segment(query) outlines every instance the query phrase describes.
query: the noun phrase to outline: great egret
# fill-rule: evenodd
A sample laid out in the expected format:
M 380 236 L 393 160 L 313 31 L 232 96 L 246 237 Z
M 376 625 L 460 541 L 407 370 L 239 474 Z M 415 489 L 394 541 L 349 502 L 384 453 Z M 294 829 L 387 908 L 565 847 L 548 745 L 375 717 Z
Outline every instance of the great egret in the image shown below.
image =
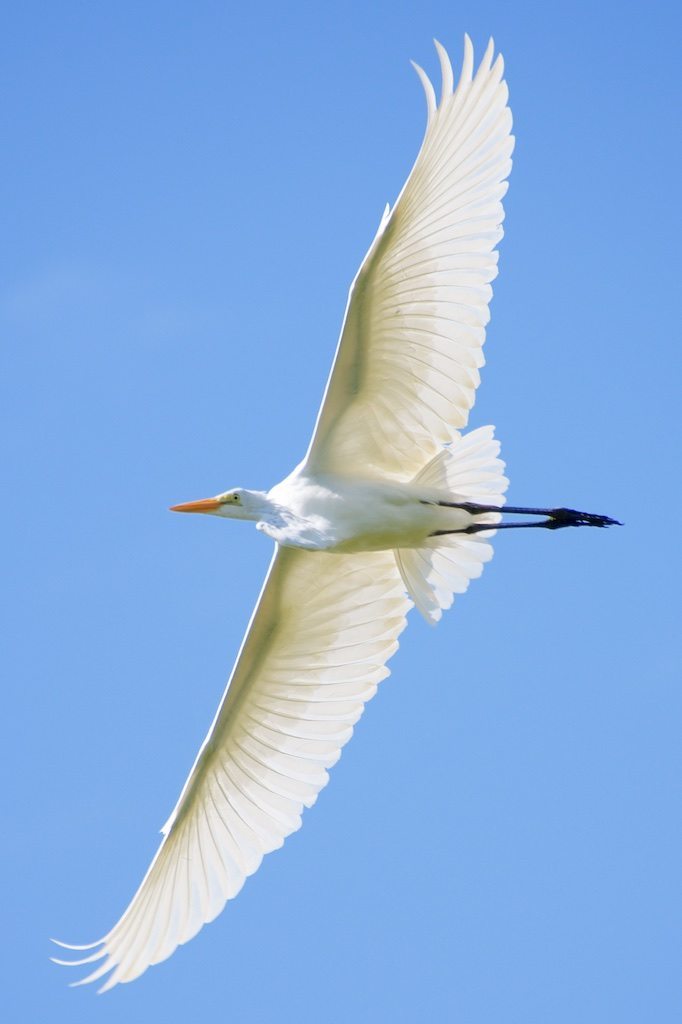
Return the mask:
M 426 95 L 429 122 L 417 160 L 392 210 L 387 206 L 374 239 L 351 287 L 338 349 L 307 455 L 290 476 L 267 492 L 234 489 L 212 498 L 174 506 L 174 510 L 251 520 L 277 543 L 270 568 L 219 708 L 163 834 L 163 840 L 134 898 L 114 928 L 100 942 L 69 949 L 98 949 L 75 963 L 104 962 L 77 985 L 111 974 L 100 991 L 134 979 L 192 937 L 233 898 L 264 857 L 300 826 L 303 807 L 311 807 L 377 684 L 389 674 L 386 663 L 396 649 L 412 603 L 433 623 L 490 559 L 492 528 L 606 526 L 615 520 L 565 509 L 505 509 L 545 518 L 518 523 L 499 522 L 507 484 L 492 426 L 461 436 L 475 397 L 494 276 L 513 141 L 501 55 L 494 60 L 492 40 L 474 76 L 472 44 L 465 36 L 463 67 L 456 89 L 447 52 L 436 42 L 442 76 L 440 101 L 423 69 L 415 65 Z

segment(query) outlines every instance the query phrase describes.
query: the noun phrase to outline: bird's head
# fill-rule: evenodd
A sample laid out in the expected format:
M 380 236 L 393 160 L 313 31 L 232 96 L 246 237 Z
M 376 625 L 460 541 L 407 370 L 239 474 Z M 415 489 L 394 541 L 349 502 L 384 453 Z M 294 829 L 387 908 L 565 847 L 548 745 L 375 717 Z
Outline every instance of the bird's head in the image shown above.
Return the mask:
M 257 520 L 261 519 L 266 509 L 267 499 L 265 493 L 239 488 L 235 488 L 213 497 L 179 504 L 171 507 L 170 511 L 193 513 L 203 513 L 228 518 L 250 520 Z

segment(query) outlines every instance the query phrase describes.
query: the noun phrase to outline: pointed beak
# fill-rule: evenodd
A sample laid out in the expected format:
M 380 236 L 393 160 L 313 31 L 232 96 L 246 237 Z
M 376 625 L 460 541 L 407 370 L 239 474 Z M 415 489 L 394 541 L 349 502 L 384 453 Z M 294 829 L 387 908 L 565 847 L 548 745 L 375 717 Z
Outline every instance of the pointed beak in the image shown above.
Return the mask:
M 170 511 L 190 513 L 214 513 L 220 508 L 221 502 L 216 498 L 209 498 L 200 500 L 187 502 L 170 507 Z

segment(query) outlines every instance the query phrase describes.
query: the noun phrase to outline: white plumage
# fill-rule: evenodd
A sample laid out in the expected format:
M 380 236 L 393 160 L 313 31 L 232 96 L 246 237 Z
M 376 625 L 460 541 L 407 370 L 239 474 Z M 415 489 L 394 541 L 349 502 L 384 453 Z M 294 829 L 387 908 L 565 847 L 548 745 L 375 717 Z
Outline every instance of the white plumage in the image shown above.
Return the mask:
M 269 852 L 300 826 L 302 809 L 312 805 L 378 683 L 388 675 L 386 663 L 395 650 L 413 600 L 428 620 L 435 622 L 491 556 L 489 538 L 499 514 L 452 507 L 471 501 L 500 508 L 506 484 L 491 427 L 460 437 L 475 397 L 503 217 L 502 204 L 513 144 L 501 56 L 494 61 L 491 41 L 475 76 L 471 43 L 466 37 L 462 72 L 456 89 L 448 56 L 438 43 L 443 89 L 438 103 L 426 73 L 417 67 L 427 97 L 428 127 L 417 161 L 394 207 L 387 211 L 351 288 L 341 338 L 308 453 L 291 476 L 267 493 L 238 490 L 178 508 L 252 520 L 277 543 L 270 569 L 218 712 L 168 823 L 159 850 L 125 914 L 98 944 L 80 963 L 103 961 L 80 985 L 112 972 L 101 990 L 134 979 L 213 919 Z M 462 531 L 478 523 L 485 532 L 472 534 L 442 531 Z

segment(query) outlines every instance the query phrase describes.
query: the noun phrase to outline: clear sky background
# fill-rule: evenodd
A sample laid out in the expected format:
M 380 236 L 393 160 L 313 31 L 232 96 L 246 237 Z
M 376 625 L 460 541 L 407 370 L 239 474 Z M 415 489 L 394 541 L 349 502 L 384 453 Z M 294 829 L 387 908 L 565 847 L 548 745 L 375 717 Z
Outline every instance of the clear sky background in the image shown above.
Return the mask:
M 0 50 L 3 156 L 1 319 L 6 660 L 3 706 L 3 1020 L 24 1022 L 280 1022 L 451 1021 L 466 1024 L 598 1024 L 682 1020 L 680 984 L 680 377 L 679 220 L 680 190 L 678 4 L 618 2 L 156 3 L 25 3 L 6 6 Z M 409 57 L 437 73 L 431 36 L 442 39 L 458 65 L 465 30 L 480 54 L 491 33 L 506 57 L 517 143 L 482 385 L 470 425 L 497 424 L 515 504 L 567 504 L 624 519 L 624 529 L 500 535 L 492 564 L 435 631 L 413 618 L 392 668 L 303 828 L 270 857 L 217 922 L 137 982 L 102 997 L 66 985 L 80 974 L 50 965 L 48 936 L 90 942 L 114 924 L 140 880 L 214 711 L 270 557 L 270 543 L 250 525 L 171 515 L 166 506 L 235 486 L 268 487 L 287 473 L 306 448 L 334 348 L 348 287 L 387 201 L 395 199 L 422 139 L 425 103 Z

